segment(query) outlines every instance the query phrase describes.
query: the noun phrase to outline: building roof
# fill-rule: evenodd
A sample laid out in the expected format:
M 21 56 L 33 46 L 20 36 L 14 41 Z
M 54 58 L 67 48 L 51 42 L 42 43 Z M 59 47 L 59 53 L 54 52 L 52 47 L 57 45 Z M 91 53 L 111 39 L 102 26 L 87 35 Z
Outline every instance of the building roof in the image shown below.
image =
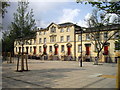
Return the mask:
M 73 25 L 74 25 L 74 24 L 70 22 L 65 22 L 67 23 L 57 24 L 62 27 Z
M 116 30 L 120 30 L 120 24 L 114 24 L 105 26 L 95 27 L 85 28 L 85 31 L 83 32 L 87 33 L 94 32 L 98 32 L 99 30 L 99 32 L 103 31 L 107 31 L 110 30 L 108 31 Z
M 81 27 L 75 24 L 70 22 L 69 22 L 58 24 L 54 23 L 53 21 L 47 28 L 39 28 L 38 31 L 48 30 L 49 27 L 53 24 L 57 25 L 59 29 L 60 28 L 70 26 Z

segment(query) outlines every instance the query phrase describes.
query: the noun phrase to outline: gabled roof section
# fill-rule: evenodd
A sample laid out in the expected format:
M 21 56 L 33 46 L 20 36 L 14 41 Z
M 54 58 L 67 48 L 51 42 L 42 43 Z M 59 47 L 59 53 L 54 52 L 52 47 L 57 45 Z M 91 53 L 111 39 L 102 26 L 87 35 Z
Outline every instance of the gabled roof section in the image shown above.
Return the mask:
M 47 28 L 48 28 L 52 25 L 55 24 L 53 25 L 59 26 L 59 25 L 54 23 L 53 21 Z
M 77 27 L 81 27 L 73 23 L 69 22 L 58 24 L 57 24 L 53 22 L 47 27 L 45 28 L 41 28 L 37 31 L 40 31 L 49 30 L 49 27 L 53 25 L 58 26 L 56 27 L 61 28 L 71 26 L 75 26 L 75 29 Z

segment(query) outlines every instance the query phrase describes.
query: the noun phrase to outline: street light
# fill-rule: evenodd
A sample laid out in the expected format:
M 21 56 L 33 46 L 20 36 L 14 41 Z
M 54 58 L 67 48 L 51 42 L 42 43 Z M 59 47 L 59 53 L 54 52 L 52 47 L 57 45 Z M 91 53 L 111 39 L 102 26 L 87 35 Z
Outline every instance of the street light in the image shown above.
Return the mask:
M 80 67 L 82 67 L 82 28 L 81 30 L 81 56 L 80 63 Z
M 76 28 L 76 34 L 81 34 L 81 57 L 78 58 L 79 60 L 80 67 L 82 67 L 82 34 L 84 30 L 85 32 L 85 29 L 83 29 L 80 27 L 78 28 Z

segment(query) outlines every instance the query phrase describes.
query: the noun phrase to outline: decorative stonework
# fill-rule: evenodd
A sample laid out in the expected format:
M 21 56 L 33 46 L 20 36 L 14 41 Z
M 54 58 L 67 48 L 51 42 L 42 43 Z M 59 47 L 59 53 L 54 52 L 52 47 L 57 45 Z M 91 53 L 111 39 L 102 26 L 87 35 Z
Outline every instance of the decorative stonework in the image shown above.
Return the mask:
M 66 47 L 67 46 L 68 47 L 72 47 L 72 44 L 71 43 L 67 43 Z
M 47 45 L 45 44 L 44 43 L 43 48 L 47 48 Z
M 111 44 L 108 42 L 106 42 L 104 46 L 109 46 Z
M 55 46 L 53 47 L 58 48 L 59 45 L 57 43 L 53 45 Z
M 90 47 L 92 45 L 90 43 L 86 43 L 85 45 L 86 47 Z

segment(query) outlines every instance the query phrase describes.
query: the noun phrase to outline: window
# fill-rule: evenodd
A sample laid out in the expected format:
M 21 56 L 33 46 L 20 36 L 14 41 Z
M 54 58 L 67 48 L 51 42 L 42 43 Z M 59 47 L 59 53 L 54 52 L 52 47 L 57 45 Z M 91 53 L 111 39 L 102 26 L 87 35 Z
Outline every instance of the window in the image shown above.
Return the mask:
M 52 46 L 49 46 L 49 51 L 52 52 Z
M 81 35 L 78 35 L 78 41 L 81 41 Z
M 43 33 L 40 31 L 39 34 L 40 35 Z
M 52 26 L 51 29 L 51 33 L 56 33 L 56 27 Z
M 41 52 L 41 46 L 39 46 L 39 52 Z
M 69 26 L 66 31 L 69 32 L 70 30 Z
M 90 35 L 88 34 L 86 34 L 86 40 L 90 40 Z
M 46 33 L 46 31 L 44 31 L 44 36 Z
M 61 28 L 60 32 L 64 32 L 64 30 L 65 29 Z
M 40 37 L 39 40 L 39 44 L 42 43 L 42 39 Z
M 30 46 L 32 44 L 32 40 L 30 40 Z
M 24 51 L 24 46 L 23 48 L 23 53 Z
M 71 41 L 70 40 L 70 36 L 68 34 L 67 38 L 67 42 Z
M 107 39 L 108 37 L 108 32 L 105 32 L 104 35 L 104 39 Z
M 120 43 L 119 42 L 115 42 L 115 50 L 120 50 Z
M 118 31 L 115 35 L 115 39 L 119 39 L 119 33 Z
M 44 43 L 46 43 L 46 38 L 44 38 Z
M 27 46 L 29 44 L 27 40 L 26 43 Z
M 35 45 L 36 41 L 34 38 L 34 43 Z
M 51 35 L 50 40 L 50 42 L 53 42 L 53 37 Z
M 61 45 L 61 52 L 64 52 L 64 45 Z
M 32 52 L 32 47 L 30 47 L 30 52 Z
M 100 33 L 96 33 L 96 39 L 100 40 Z
M 56 42 L 56 36 L 50 36 L 50 42 Z
M 78 51 L 80 54 L 81 50 L 81 45 L 78 45 Z
M 64 37 L 62 35 L 60 39 L 62 39 L 59 41 L 63 42 L 64 41 Z
M 17 51 L 17 46 L 16 48 L 16 53 Z

